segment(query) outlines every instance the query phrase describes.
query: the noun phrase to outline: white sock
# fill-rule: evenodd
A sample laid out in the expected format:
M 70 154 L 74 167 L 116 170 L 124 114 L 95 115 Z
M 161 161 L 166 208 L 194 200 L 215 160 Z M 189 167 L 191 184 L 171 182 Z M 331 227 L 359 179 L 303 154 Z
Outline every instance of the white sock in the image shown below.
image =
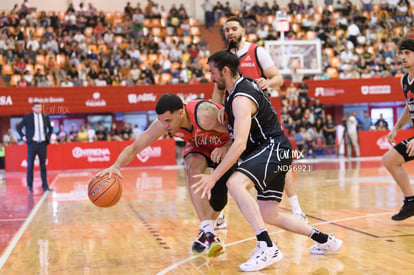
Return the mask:
M 295 195 L 290 197 L 289 198 L 290 204 L 292 209 L 292 213 L 303 213 L 302 209 L 301 209 L 297 195 Z
M 200 222 L 202 223 L 201 224 L 200 228 L 206 233 L 214 233 L 214 221 L 212 220 L 204 220 Z
M 222 210 L 219 215 L 217 219 L 223 219 L 224 217 L 224 210 Z

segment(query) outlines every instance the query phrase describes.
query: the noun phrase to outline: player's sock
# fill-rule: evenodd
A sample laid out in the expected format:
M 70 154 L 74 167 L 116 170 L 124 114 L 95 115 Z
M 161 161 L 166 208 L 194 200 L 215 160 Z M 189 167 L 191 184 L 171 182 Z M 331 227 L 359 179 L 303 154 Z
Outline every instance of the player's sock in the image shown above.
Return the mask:
M 314 228 L 313 227 L 309 237 L 313 240 L 319 243 L 326 243 L 328 239 L 329 235 L 325 234 Z

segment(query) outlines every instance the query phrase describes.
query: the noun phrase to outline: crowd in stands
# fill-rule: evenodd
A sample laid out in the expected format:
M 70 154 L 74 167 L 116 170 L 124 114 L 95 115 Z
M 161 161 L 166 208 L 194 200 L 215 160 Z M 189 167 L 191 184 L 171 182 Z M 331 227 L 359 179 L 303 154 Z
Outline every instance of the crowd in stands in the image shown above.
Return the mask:
M 56 12 L 39 11 L 28 6 L 26 0 L 20 7 L 16 5 L 11 11 L 2 11 L 0 17 L 0 43 L 1 73 L 4 80 L 11 86 L 23 87 L 32 86 L 61 86 L 65 87 L 82 86 L 131 85 L 177 83 L 196 83 L 205 81 L 206 60 L 210 53 L 206 42 L 201 35 L 198 20 L 188 16 L 184 6 L 173 4 L 168 12 L 163 7 L 151 1 L 143 8 L 139 3 L 133 8 L 128 2 L 123 12 L 108 12 L 98 11 L 90 2 L 87 7 L 81 2 L 77 8 L 70 4 L 66 11 Z
M 26 0 L 20 6 L 16 4 L 12 10 L 0 12 L 0 60 L 2 77 L 11 86 L 25 87 L 30 86 L 92 86 L 209 82 L 206 59 L 210 53 L 207 42 L 203 38 L 198 20 L 188 15 L 184 5 L 173 3 L 168 11 L 161 5 L 150 0 L 142 8 L 140 2 L 133 7 L 129 1 L 122 12 L 110 12 L 98 11 L 91 3 L 87 5 L 82 2 L 76 7 L 71 3 L 65 11 L 39 11 Z M 291 0 L 286 7 L 279 7 L 277 0 L 270 5 L 266 2 L 261 5 L 242 0 L 239 7 L 231 7 L 228 1 L 224 4 L 219 1 L 207 11 L 214 24 L 222 25 L 229 16 L 236 15 L 243 18 L 249 40 L 262 44 L 267 40 L 278 40 L 281 34 L 275 31 L 275 13 L 280 10 L 286 11 L 290 24 L 290 31 L 285 34 L 286 39 L 320 39 L 323 45 L 323 74 L 308 76 L 315 79 L 384 77 L 402 75 L 402 68 L 397 55 L 397 43 L 402 36 L 406 35 L 412 24 L 412 9 L 408 0 L 392 1 L 383 1 L 379 4 L 354 5 L 350 0 L 326 0 L 326 6 L 314 6 L 313 1 Z M 204 9 L 210 0 L 205 0 Z
M 298 150 L 303 152 L 303 156 L 308 157 L 315 157 L 318 152 L 324 155 L 336 155 L 339 141 L 343 139 L 344 144 L 348 147 L 347 152 L 351 152 L 354 147 L 357 156 L 359 156 L 358 131 L 385 130 L 389 130 L 388 123 L 381 114 L 377 121 L 373 121 L 367 109 L 360 112 L 354 111 L 351 114 L 345 113 L 340 125 L 343 127 L 344 133 L 342 137 L 337 137 L 337 124 L 330 113 L 325 112 L 325 108 L 318 98 L 314 99 L 308 97 L 308 86 L 303 79 L 298 83 L 291 81 L 288 87 L 282 87 L 280 92 L 281 108 L 279 116 L 282 126 L 291 139 L 296 141 L 296 145 Z
M 287 15 L 290 25 L 290 31 L 284 34 L 286 40 L 308 40 L 319 39 L 322 43 L 323 74 L 308 76 L 312 79 L 339 79 L 387 77 L 393 76 L 400 77 L 404 73 L 398 55 L 398 44 L 401 38 L 409 34 L 413 23 L 413 9 L 408 0 L 386 1 L 381 1 L 381 4 L 373 4 L 371 0 L 369 4 L 354 5 L 350 0 L 325 0 L 325 6 L 315 6 L 312 0 L 305 2 L 301 0 L 290 0 L 287 6 L 283 8 Z M 266 40 L 280 40 L 280 33 L 275 31 L 276 27 L 275 12 L 281 9 L 275 0 L 271 7 L 265 2 L 263 6 L 243 1 L 238 14 L 243 18 L 246 29 L 247 37 L 260 45 L 264 45 Z

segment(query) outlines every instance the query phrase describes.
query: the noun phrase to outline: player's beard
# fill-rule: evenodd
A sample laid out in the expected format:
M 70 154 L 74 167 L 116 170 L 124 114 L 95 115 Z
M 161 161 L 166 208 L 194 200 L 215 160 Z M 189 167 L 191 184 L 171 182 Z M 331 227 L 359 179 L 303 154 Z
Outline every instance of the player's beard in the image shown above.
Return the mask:
M 225 90 L 226 88 L 224 84 L 225 83 L 222 83 L 216 82 L 217 86 L 217 88 L 221 90 Z
M 242 38 L 241 34 L 240 36 L 233 38 L 232 39 L 227 41 L 227 48 L 228 46 L 229 45 L 232 40 L 233 42 L 233 43 L 236 47 L 238 51 L 239 49 Z

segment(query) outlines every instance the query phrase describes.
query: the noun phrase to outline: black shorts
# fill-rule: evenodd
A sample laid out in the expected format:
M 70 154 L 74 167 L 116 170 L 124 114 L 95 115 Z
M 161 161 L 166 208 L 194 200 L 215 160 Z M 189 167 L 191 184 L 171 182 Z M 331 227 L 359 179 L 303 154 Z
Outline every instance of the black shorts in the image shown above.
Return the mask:
M 257 200 L 273 200 L 279 202 L 281 201 L 283 193 L 285 181 L 285 176 L 291 167 L 292 159 L 292 148 L 289 140 L 285 135 L 281 135 L 270 140 L 258 146 L 251 151 L 247 153 L 247 156 L 243 155 L 243 160 L 239 161 L 237 171 L 242 173 L 251 179 L 254 184 L 257 191 Z
M 414 137 L 411 137 L 397 144 L 394 148 L 400 155 L 402 155 L 406 163 L 407 162 L 413 160 L 414 160 L 414 156 L 411 157 L 406 153 L 407 147 L 408 142 L 414 138 Z

